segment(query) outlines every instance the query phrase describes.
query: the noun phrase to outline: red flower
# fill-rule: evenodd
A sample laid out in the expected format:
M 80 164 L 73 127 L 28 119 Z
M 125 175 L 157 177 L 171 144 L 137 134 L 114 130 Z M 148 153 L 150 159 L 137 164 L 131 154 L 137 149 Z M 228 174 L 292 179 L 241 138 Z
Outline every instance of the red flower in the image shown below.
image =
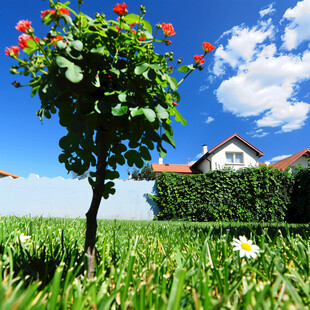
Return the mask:
M 203 49 L 206 53 L 210 52 L 215 49 L 215 47 L 209 43 L 208 42 L 204 42 L 202 43 Z
M 33 39 L 30 35 L 26 34 L 21 34 L 23 35 L 19 36 L 18 40 L 19 46 L 22 50 L 23 49 L 27 47 L 28 47 L 27 41 L 29 40 L 33 40 Z M 35 39 L 38 43 L 39 42 L 39 38 L 35 37 Z
M 147 39 L 143 36 L 140 36 L 139 39 L 141 41 L 145 41 Z
M 136 30 L 134 29 L 132 29 L 132 32 L 135 36 L 136 34 Z
M 64 8 L 60 8 L 59 11 L 61 14 L 66 15 L 70 15 L 70 11 L 68 9 Z
M 124 16 L 128 13 L 127 6 L 125 3 L 121 4 L 116 3 L 118 4 L 115 6 L 114 6 L 113 10 L 116 14 L 120 16 Z
M 171 43 L 171 41 L 169 40 L 165 42 L 166 45 L 170 45 Z
M 47 9 L 49 10 L 41 11 L 41 18 L 44 18 L 46 14 L 51 13 L 49 14 L 55 15 L 55 13 L 58 18 L 58 15 L 56 10 L 55 10 Z M 60 8 L 59 11 L 61 14 L 66 15 L 70 15 L 70 11 L 68 9 L 64 8 Z
M 57 40 L 58 41 L 63 40 L 63 36 L 59 35 L 58 35 L 55 37 L 50 39 L 51 42 L 55 42 L 55 43 L 53 43 L 54 48 L 56 45 Z
M 7 47 L 5 51 L 5 54 L 11 56 L 15 55 L 17 58 L 20 54 L 20 48 L 17 46 L 13 46 L 10 48 Z
M 177 103 L 173 101 L 172 105 L 173 103 L 173 106 L 178 106 L 178 104 Z
M 134 27 L 135 26 L 137 22 L 133 22 L 135 23 L 130 24 L 130 28 Z
M 15 28 L 19 31 L 23 32 L 27 32 L 25 31 L 31 28 L 31 21 L 26 20 L 22 20 L 18 22 Z
M 199 65 L 203 65 L 205 61 L 203 58 L 201 61 L 200 59 Z
M 167 68 L 171 70 L 172 68 L 172 66 L 170 66 Z
M 166 23 L 162 23 L 162 27 L 164 35 L 166 36 L 170 36 L 175 35 L 175 32 L 173 27 L 171 23 L 165 24 Z
M 202 61 L 203 55 L 195 55 L 194 58 L 195 63 L 198 64 L 202 64 L 200 62 Z

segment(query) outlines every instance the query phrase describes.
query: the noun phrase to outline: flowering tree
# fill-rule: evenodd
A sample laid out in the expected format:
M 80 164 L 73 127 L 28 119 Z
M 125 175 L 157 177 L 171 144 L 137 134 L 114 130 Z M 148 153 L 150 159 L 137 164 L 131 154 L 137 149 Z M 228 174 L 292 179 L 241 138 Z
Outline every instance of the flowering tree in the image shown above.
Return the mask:
M 86 215 L 87 223 L 85 247 L 89 258 L 89 277 L 94 276 L 94 258 L 98 208 L 102 197 L 106 198 L 115 192 L 113 180 L 119 177 L 117 166 L 127 164 L 141 168 L 144 162 L 151 159 L 149 150 L 157 149 L 161 157 L 165 156 L 166 152 L 163 146 L 163 141 L 175 147 L 171 125 L 173 115 L 175 120 L 187 124 L 176 108 L 181 96 L 177 92 L 178 86 L 184 79 L 179 82 L 171 75 L 180 64 L 180 59 L 174 68 L 168 64 L 173 60 L 172 53 L 159 54 L 155 52 L 155 44 L 171 44 L 167 38 L 175 34 L 172 24 L 157 24 L 154 35 L 150 23 L 144 19 L 145 7 L 141 6 L 139 15 L 128 13 L 125 3 L 116 5 L 113 10 L 118 16 L 117 20 L 106 20 L 105 15 L 97 13 L 94 19 L 80 12 L 80 0 L 78 13 L 68 7 L 68 1 L 64 4 L 50 0 L 50 9 L 40 12 L 44 25 L 50 25 L 50 29 L 45 38 L 36 38 L 30 21 L 26 20 L 18 22 L 16 29 L 23 32 L 18 39 L 18 45 L 6 49 L 5 53 L 19 62 L 11 68 L 11 73 L 24 75 L 30 78 L 29 85 L 32 89 L 31 97 L 38 94 L 41 101 L 41 106 L 37 113 L 40 119 L 47 118 L 58 112 L 60 124 L 66 128 L 68 133 L 58 141 L 63 153 L 59 155 L 59 161 L 65 164 L 66 169 L 80 175 L 90 170 L 89 182 L 92 187 L 93 195 L 90 207 Z M 203 43 L 204 55 L 198 55 L 194 57 L 195 64 L 181 66 L 177 69 L 185 74 L 185 78 L 196 69 L 202 69 L 203 57 L 214 48 L 210 43 Z M 21 49 L 28 57 L 21 59 L 20 54 Z M 12 84 L 17 87 L 25 86 L 16 81 Z M 161 34 L 160 28 L 163 34 L 162 38 L 156 37 Z

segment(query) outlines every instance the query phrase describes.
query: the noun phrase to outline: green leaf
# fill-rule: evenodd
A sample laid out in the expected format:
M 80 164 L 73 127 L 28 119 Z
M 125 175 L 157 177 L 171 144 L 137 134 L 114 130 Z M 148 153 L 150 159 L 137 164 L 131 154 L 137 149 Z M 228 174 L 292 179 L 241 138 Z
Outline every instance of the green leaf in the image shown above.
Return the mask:
M 167 75 L 167 79 L 171 88 L 171 89 L 175 91 L 178 87 L 178 85 L 177 81 L 174 77 L 168 76 Z
M 147 147 L 143 146 L 142 145 L 139 149 L 139 151 L 141 155 L 141 156 L 144 160 L 149 161 L 151 160 L 151 156 Z
M 121 103 L 117 104 L 116 106 L 111 109 L 112 115 L 116 116 L 120 116 L 124 115 L 127 111 L 128 110 L 128 106 L 122 106 Z
M 147 63 L 143 63 L 140 65 L 135 67 L 134 73 L 137 75 L 139 75 L 146 71 L 149 68 L 149 64 Z
M 22 50 L 29 55 L 33 54 L 33 53 L 37 50 L 29 47 L 27 47 Z
M 101 47 L 93 48 L 89 51 L 92 53 L 96 53 L 102 55 L 104 55 L 108 52 L 106 51 L 104 46 L 99 46 Z
M 143 113 L 145 116 L 150 122 L 154 122 L 156 118 L 156 114 L 152 109 L 148 108 L 141 108 L 143 112 Z
M 190 70 L 188 65 L 184 65 L 180 67 L 179 66 L 178 71 L 184 72 L 182 73 L 186 73 Z
M 33 40 L 27 40 L 27 43 L 28 47 L 33 49 L 37 49 L 37 47 L 38 47 L 36 42 Z
M 145 114 L 144 113 L 142 109 L 143 108 L 136 107 L 134 108 L 129 108 L 131 116 L 133 117 L 141 115 Z
M 155 108 L 156 113 L 158 117 L 158 118 L 162 119 L 166 119 L 170 116 L 169 115 L 165 108 L 163 108 L 159 103 Z
M 126 93 L 122 93 L 118 95 L 118 98 L 120 102 L 126 102 L 127 97 Z
M 174 93 L 173 91 L 172 96 L 176 102 L 179 102 L 181 98 L 179 93 L 175 92 Z
M 142 20 L 141 24 L 146 28 L 150 35 L 151 34 L 152 36 L 152 28 L 151 24 L 147 21 L 146 20 Z
M 83 76 L 81 68 L 73 63 L 62 56 L 58 56 L 60 55 L 56 56 L 56 64 L 61 68 L 67 68 L 66 72 L 65 73 L 66 78 L 73 83 L 79 83 L 83 78 Z
M 114 68 L 110 69 L 110 71 L 111 72 L 117 75 L 118 77 L 120 75 L 120 71 L 118 69 Z
M 139 15 L 133 14 L 130 14 L 126 15 L 124 18 L 123 16 L 124 21 L 128 24 L 131 24 L 135 22 L 139 22 L 139 17 L 140 19 Z
M 65 49 L 67 46 L 67 44 L 61 40 L 56 42 L 56 47 L 59 49 Z
M 74 49 L 78 51 L 82 51 L 83 49 L 83 44 L 80 40 L 76 40 L 74 41 L 70 44 Z
M 159 154 L 160 157 L 164 158 L 166 156 L 167 152 L 159 143 L 157 146 L 157 150 Z
M 175 120 L 182 123 L 183 126 L 184 124 L 184 127 L 187 123 L 186 121 L 179 112 L 175 109 L 174 108 L 175 112 L 175 116 L 176 114 Z

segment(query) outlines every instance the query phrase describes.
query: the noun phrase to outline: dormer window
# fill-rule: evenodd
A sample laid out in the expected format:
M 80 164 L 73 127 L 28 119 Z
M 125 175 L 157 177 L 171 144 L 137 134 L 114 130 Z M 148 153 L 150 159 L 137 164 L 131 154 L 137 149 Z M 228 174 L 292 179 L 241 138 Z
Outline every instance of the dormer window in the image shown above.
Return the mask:
M 244 164 L 244 157 L 242 152 L 226 152 L 226 164 Z

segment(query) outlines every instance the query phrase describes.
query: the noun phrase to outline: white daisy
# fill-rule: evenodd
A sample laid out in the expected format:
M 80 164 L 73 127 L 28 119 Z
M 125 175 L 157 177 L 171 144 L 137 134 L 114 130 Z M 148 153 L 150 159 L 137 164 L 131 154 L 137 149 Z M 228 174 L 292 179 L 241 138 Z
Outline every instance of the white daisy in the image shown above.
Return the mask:
M 252 240 L 247 240 L 246 237 L 242 236 L 240 236 L 239 239 L 233 238 L 233 240 L 232 245 L 234 246 L 233 251 L 240 251 L 240 257 L 242 257 L 246 256 L 248 258 L 252 258 L 250 257 L 256 258 L 257 254 L 258 252 L 259 254 L 259 247 L 253 244 L 252 245 Z
M 23 243 L 27 241 L 27 240 L 31 238 L 31 236 L 25 236 L 24 233 L 22 233 L 19 238 L 22 243 L 23 241 Z

